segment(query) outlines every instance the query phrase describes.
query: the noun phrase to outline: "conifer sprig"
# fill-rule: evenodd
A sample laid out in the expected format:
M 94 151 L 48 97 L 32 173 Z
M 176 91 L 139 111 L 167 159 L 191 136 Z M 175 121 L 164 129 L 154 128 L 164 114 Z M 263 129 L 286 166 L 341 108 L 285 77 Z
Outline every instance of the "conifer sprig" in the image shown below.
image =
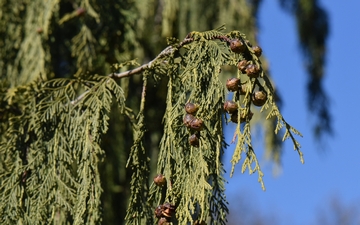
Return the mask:
M 258 173 L 258 179 L 264 190 L 263 173 L 252 143 L 252 112 L 277 118 L 276 134 L 285 126 L 284 140 L 290 137 L 303 162 L 299 144 L 293 134 L 302 135 L 284 120 L 274 100 L 274 91 L 271 83 L 262 69 L 259 53 L 254 50 L 244 34 L 237 31 L 222 33 L 222 28 L 204 32 L 190 32 L 181 43 L 173 39 L 169 39 L 169 46 L 150 62 L 140 66 L 133 61 L 114 65 L 114 72 L 106 76 L 90 75 L 77 72 L 74 78 L 35 82 L 25 87 L 18 87 L 14 92 L 24 95 L 9 94 L 6 101 L 21 102 L 24 106 L 19 114 L 12 114 L 7 132 L 8 142 L 2 141 L 0 145 L 1 158 L 0 163 L 2 170 L 0 191 L 5 194 L 1 196 L 0 212 L 11 212 L 1 217 L 1 223 L 10 224 L 21 218 L 23 223 L 30 223 L 34 221 L 63 224 L 70 220 L 77 224 L 98 224 L 101 220 L 101 204 L 100 197 L 102 193 L 99 166 L 105 155 L 105 151 L 101 148 L 102 136 L 108 131 L 111 107 L 115 99 L 121 115 L 129 118 L 132 127 L 133 144 L 130 150 L 126 167 L 132 172 L 130 184 L 130 195 L 125 224 L 150 224 L 154 222 L 153 211 L 160 220 L 176 224 L 183 224 L 207 222 L 209 224 L 225 224 L 228 211 L 225 189 L 224 169 L 222 159 L 226 146 L 223 133 L 224 103 L 230 90 L 234 92 L 232 100 L 237 108 L 231 111 L 230 121 L 237 124 L 233 140 L 236 144 L 232 159 L 231 176 L 245 154 L 240 172 Z M 145 116 L 146 106 L 147 82 L 150 77 L 163 77 L 167 77 L 168 84 L 165 113 L 163 119 L 164 132 L 160 141 L 156 172 L 167 179 L 160 185 L 149 185 L 149 153 L 144 143 L 147 122 Z M 132 110 L 125 105 L 125 95 L 117 80 L 136 75 L 143 75 L 143 84 L 138 114 L 134 114 Z M 232 85 L 224 84 L 221 71 L 224 67 L 238 67 Z M 138 66 L 133 69 L 121 73 L 115 72 L 125 66 Z M 255 92 L 260 92 L 265 99 L 255 99 Z M 80 63 L 91 66 L 91 61 L 82 61 L 79 54 Z M 190 111 L 185 107 L 190 102 L 194 108 Z M 262 106 L 259 110 L 254 111 L 255 106 Z M 18 196 L 17 200 L 10 196 Z

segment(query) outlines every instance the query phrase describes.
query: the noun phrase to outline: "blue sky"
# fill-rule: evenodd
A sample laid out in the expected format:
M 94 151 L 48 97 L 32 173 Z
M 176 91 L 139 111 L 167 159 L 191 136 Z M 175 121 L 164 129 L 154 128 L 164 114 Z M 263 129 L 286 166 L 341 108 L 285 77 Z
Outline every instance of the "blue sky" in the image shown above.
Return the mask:
M 305 159 L 305 164 L 301 164 L 297 152 L 293 151 L 292 141 L 286 141 L 282 161 L 282 172 L 277 176 L 273 176 L 272 169 L 272 164 L 263 159 L 262 150 L 258 149 L 262 167 L 265 174 L 264 178 L 266 191 L 262 191 L 256 175 L 242 174 L 240 165 L 236 168 L 235 175 L 231 178 L 226 175 L 229 181 L 228 190 L 231 213 L 238 213 L 233 208 L 241 204 L 255 210 L 256 215 L 262 214 L 268 218 L 274 215 L 278 221 L 274 224 L 316 224 L 316 216 L 321 209 L 326 209 L 332 198 L 337 197 L 344 206 L 354 205 L 360 209 L 360 148 L 358 144 L 360 125 L 360 96 L 359 92 L 360 75 L 356 66 L 360 64 L 360 30 L 358 24 L 360 20 L 360 0 L 349 0 L 345 2 L 332 0 L 322 1 L 322 6 L 329 12 L 330 22 L 330 36 L 328 42 L 327 64 L 325 74 L 324 87 L 330 98 L 331 113 L 333 117 L 334 136 L 326 139 L 322 150 L 312 136 L 312 127 L 314 119 L 308 111 L 306 103 L 306 88 L 307 76 L 303 63 L 297 37 L 296 24 L 293 18 L 281 9 L 277 1 L 263 1 L 260 11 L 260 20 L 259 43 L 269 62 L 272 76 L 281 95 L 284 104 L 281 111 L 286 120 L 297 129 L 301 131 L 304 137 L 299 139 Z M 226 161 L 230 161 L 231 153 L 226 155 Z M 229 148 L 225 151 L 232 152 L 233 148 Z M 230 172 L 230 167 L 227 163 L 226 168 Z

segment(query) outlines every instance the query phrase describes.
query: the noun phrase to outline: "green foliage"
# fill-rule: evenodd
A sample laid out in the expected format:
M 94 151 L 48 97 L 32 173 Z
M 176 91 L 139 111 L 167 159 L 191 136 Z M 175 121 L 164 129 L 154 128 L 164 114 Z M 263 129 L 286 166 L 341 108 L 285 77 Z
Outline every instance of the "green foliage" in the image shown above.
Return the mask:
M 126 217 L 128 224 L 151 224 L 153 221 L 153 215 L 151 206 L 147 203 L 147 194 L 149 190 L 149 186 L 148 184 L 150 169 L 149 160 L 147 157 L 146 151 L 143 145 L 143 141 L 145 129 L 144 113 L 145 107 L 145 100 L 147 81 L 147 76 L 144 76 L 143 83 L 143 87 L 140 111 L 137 117 L 138 118 L 134 118 L 133 127 L 134 143 L 131 149 L 127 164 L 127 168 L 130 168 L 132 171 L 132 175 L 130 184 L 131 190 L 131 194 Z
M 182 57 L 183 62 L 169 69 L 167 73 L 169 80 L 167 102 L 167 107 L 164 119 L 164 134 L 161 142 L 157 172 L 165 175 L 170 181 L 168 189 L 165 196 L 161 196 L 161 189 L 158 189 L 152 198 L 158 205 L 162 201 L 174 202 L 177 206 L 176 217 L 180 225 L 192 220 L 193 214 L 198 214 L 198 220 L 207 220 L 209 216 L 212 223 L 224 224 L 227 208 L 224 193 L 224 186 L 223 169 L 221 159 L 223 148 L 222 124 L 221 119 L 224 96 L 224 87 L 219 78 L 220 67 L 225 64 L 228 56 L 222 52 L 223 45 L 209 40 L 220 33 L 215 32 L 195 33 L 190 34 L 194 42 L 185 46 L 186 52 Z M 201 134 L 199 148 L 191 147 L 187 141 L 191 131 L 182 124 L 184 113 L 184 104 L 189 101 L 198 104 L 199 110 L 196 115 L 204 121 L 205 127 Z M 212 212 L 212 208 L 217 209 Z
M 153 213 L 156 206 L 169 202 L 177 207 L 171 220 L 172 224 L 187 224 L 196 220 L 205 221 L 209 224 L 225 224 L 227 211 L 224 172 L 222 158 L 226 145 L 223 135 L 224 122 L 229 122 L 222 103 L 229 97 L 224 82 L 229 76 L 238 77 L 246 88 L 246 95 L 234 94 L 232 98 L 246 115 L 252 110 L 255 114 L 253 118 L 237 124 L 233 141 L 236 146 L 232 159 L 232 175 L 240 162 L 241 172 L 257 173 L 263 188 L 262 173 L 255 150 L 252 145 L 252 134 L 255 123 L 260 121 L 264 126 L 267 152 L 276 162 L 280 161 L 282 139 L 291 139 L 302 160 L 300 146 L 293 136 L 301 134 L 288 124 L 282 116 L 276 103 L 278 98 L 267 74 L 266 63 L 262 64 L 251 48 L 249 43 L 256 44 L 256 17 L 259 1 L 191 1 L 120 0 L 107 2 L 95 0 L 61 1 L 57 0 L 12 1 L 6 0 L 0 2 L 0 35 L 5 38 L 0 40 L 0 213 L 0 224 L 118 224 L 122 223 L 131 224 L 153 224 L 158 222 Z M 204 126 L 201 131 L 195 131 L 183 125 L 184 106 L 187 102 L 195 102 L 199 107 L 196 117 L 203 120 Z M 263 69 L 259 78 L 250 78 L 236 69 L 238 61 L 245 58 Z M 183 38 L 189 30 L 210 29 L 224 23 L 232 30 L 239 29 L 248 36 L 236 31 L 223 34 L 223 28 L 202 32 L 190 32 L 181 43 L 175 38 L 168 38 L 168 46 L 163 50 L 167 36 Z M 260 108 L 253 106 L 251 100 L 252 92 L 262 88 L 268 95 L 268 101 Z M 245 41 L 248 53 L 236 54 L 229 50 L 229 43 L 234 37 Z M 162 187 L 157 186 L 148 178 L 155 172 L 165 174 L 168 183 Z M 193 133 L 200 138 L 198 147 L 190 145 L 188 139 Z M 155 59 L 141 66 L 130 58 L 138 58 L 139 62 Z M 237 120 L 241 121 L 239 112 Z
M 124 108 L 124 96 L 120 87 L 110 77 L 88 77 L 86 81 L 78 79 L 57 79 L 45 82 L 33 83 L 25 87 L 21 87 L 15 90 L 15 95 L 5 97 L 9 105 L 20 103 L 24 106 L 20 115 L 10 117 L 10 122 L 0 146 L 1 156 L 1 202 L 1 224 L 41 224 L 46 223 L 65 224 L 71 220 L 75 224 L 97 224 L 101 219 L 100 207 L 101 185 L 98 168 L 98 164 L 103 160 L 104 152 L 100 146 L 102 134 L 106 133 L 108 126 L 108 115 L 113 98 L 119 102 L 120 110 Z M 71 103 L 78 91 L 87 89 L 81 100 Z
M 252 49 L 245 35 L 237 31 L 222 34 L 223 26 L 217 30 L 202 32 L 191 32 L 181 43 L 169 38 L 171 44 L 151 62 L 129 71 L 104 76 L 79 74 L 74 78 L 62 78 L 46 81 L 38 80 L 27 85 L 11 89 L 6 82 L 1 83 L 4 91 L 7 87 L 8 92 L 2 92 L 1 103 L 7 110 L 16 107 L 19 112 L 8 110 L 3 112 L 9 122 L 7 127 L 1 126 L 4 133 L 0 146 L 1 160 L 1 193 L 0 216 L 2 224 L 40 224 L 44 223 L 65 224 L 97 224 L 101 222 L 101 197 L 102 191 L 99 167 L 104 158 L 105 153 L 101 145 L 103 135 L 108 131 L 111 107 L 115 98 L 119 108 L 118 112 L 130 120 L 133 132 L 133 143 L 126 167 L 133 173 L 130 183 L 131 192 L 126 218 L 127 224 L 153 224 L 153 211 L 156 206 L 168 201 L 176 207 L 175 213 L 171 219 L 173 224 L 187 224 L 196 220 L 205 221 L 210 224 L 226 224 L 226 215 L 228 211 L 225 193 L 224 169 L 221 160 L 226 144 L 223 137 L 224 115 L 223 106 L 227 93 L 226 86 L 221 80 L 221 69 L 226 66 L 236 67 L 239 60 L 245 59 L 261 68 L 261 62 Z M 160 143 L 157 164 L 157 173 L 164 174 L 168 183 L 162 188 L 148 183 L 150 171 L 148 153 L 144 146 L 146 99 L 148 77 L 159 79 L 167 78 L 168 86 L 164 119 L 164 132 Z M 284 140 L 290 137 L 302 160 L 300 146 L 292 134 L 302 135 L 285 121 L 277 108 L 271 83 L 261 69 L 260 76 L 250 78 L 239 70 L 236 75 L 246 87 L 246 95 L 234 94 L 233 98 L 246 114 L 253 108 L 251 101 L 252 92 L 256 89 L 261 89 L 267 92 L 268 100 L 258 113 L 268 112 L 267 118 L 276 117 L 278 121 L 275 134 L 284 126 L 285 130 Z M 234 138 L 236 146 L 232 160 L 233 166 L 231 174 L 243 155 L 242 172 L 248 169 L 250 173 L 258 172 L 260 182 L 263 187 L 262 173 L 252 145 L 250 117 L 242 123 L 238 123 Z M 125 96 L 123 90 L 115 80 L 134 75 L 139 73 L 143 73 L 143 85 L 139 111 L 136 116 L 132 110 L 125 106 Z M 195 116 L 204 122 L 203 129 L 195 130 L 184 125 L 183 120 L 185 114 L 184 105 L 188 102 L 194 102 L 199 108 Z M 228 47 L 232 39 L 238 39 L 247 44 L 245 53 L 235 54 Z M 200 139 L 198 147 L 190 145 L 188 139 L 191 134 L 197 134 Z M 135 63 L 131 61 L 113 66 L 117 70 Z
M 207 221 L 211 224 L 226 224 L 227 207 L 224 193 L 225 189 L 223 175 L 224 171 L 221 159 L 225 145 L 222 133 L 223 125 L 223 105 L 226 95 L 225 85 L 220 80 L 222 67 L 226 65 L 234 66 L 245 56 L 232 53 L 228 48 L 227 43 L 230 38 L 238 38 L 245 41 L 246 37 L 238 32 L 232 32 L 228 34 L 223 34 L 218 30 L 200 33 L 195 32 L 190 33 L 185 40 L 163 51 L 158 58 L 148 64 L 150 72 L 158 66 L 165 67 L 158 63 L 159 59 L 166 64 L 165 71 L 159 70 L 158 76 L 163 75 L 169 76 L 167 98 L 167 106 L 164 118 L 164 133 L 160 145 L 157 172 L 166 176 L 167 182 L 166 187 L 159 187 L 153 184 L 150 188 L 150 203 L 158 205 L 168 201 L 176 205 L 176 223 L 183 224 L 196 220 Z M 281 129 L 282 124 L 286 124 L 286 130 L 284 138 L 291 137 L 295 148 L 299 153 L 303 162 L 300 146 L 293 137 L 293 133 L 301 135 L 285 121 L 279 111 L 273 98 L 273 89 L 265 74 L 261 73 L 261 78 L 246 78 L 246 75 L 239 72 L 237 76 L 248 86 L 248 93 L 243 97 L 233 97 L 246 111 L 251 109 L 251 92 L 257 87 L 266 90 L 269 95 L 269 99 L 260 112 L 268 110 L 268 118 L 275 116 L 279 124 L 276 133 Z M 262 174 L 258 161 L 251 143 L 250 119 L 243 126 L 239 123 L 235 133 L 238 137 L 237 146 L 232 160 L 233 166 L 232 174 L 236 163 L 240 161 L 241 155 L 245 154 L 246 158 L 243 164 L 243 173 L 247 167 L 250 173 L 258 172 L 260 181 L 263 187 Z M 199 106 L 196 116 L 204 121 L 204 129 L 197 133 L 200 137 L 200 142 L 198 147 L 191 146 L 188 141 L 189 136 L 195 132 L 184 126 L 183 121 L 185 114 L 184 106 L 188 102 L 192 102 Z M 261 62 L 248 45 L 253 62 L 260 66 Z M 141 211 L 137 211 L 130 207 L 127 218 L 131 220 L 131 215 L 140 215 Z M 135 202 L 141 197 L 133 195 L 131 199 Z M 142 193 L 141 188 L 132 192 Z M 178 55 L 173 53 L 179 49 Z M 251 168 L 254 162 L 256 167 Z M 179 47 L 183 47 L 183 53 Z

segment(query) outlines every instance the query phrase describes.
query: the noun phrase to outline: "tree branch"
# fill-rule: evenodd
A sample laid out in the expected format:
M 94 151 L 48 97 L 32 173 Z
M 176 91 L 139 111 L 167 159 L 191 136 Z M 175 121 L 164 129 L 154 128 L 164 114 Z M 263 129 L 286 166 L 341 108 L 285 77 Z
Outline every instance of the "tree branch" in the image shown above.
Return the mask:
M 189 35 L 187 35 L 185 39 L 176 46 L 169 46 L 162 51 L 161 53 L 148 63 L 141 65 L 141 66 L 134 69 L 119 73 L 114 73 L 107 75 L 110 77 L 116 79 L 118 79 L 132 76 L 136 74 L 140 74 L 142 72 L 147 69 L 150 69 L 153 65 L 154 62 L 166 56 L 168 56 L 172 54 L 180 48 L 187 44 L 192 42 L 194 39 L 189 37 Z M 80 101 L 91 91 L 89 90 L 86 91 L 82 93 L 82 94 L 72 101 L 70 103 L 73 105 L 77 104 Z
M 127 77 L 140 73 L 146 69 L 150 69 L 155 61 L 159 59 L 172 54 L 180 48 L 185 45 L 192 42 L 193 40 L 193 38 L 186 38 L 175 47 L 171 46 L 169 46 L 162 51 L 159 55 L 148 63 L 134 69 L 127 71 L 119 73 L 113 73 L 109 75 L 110 77 L 115 78 L 120 78 Z
M 194 38 L 191 37 L 191 33 L 189 33 L 178 45 L 174 46 L 169 46 L 164 49 L 161 53 L 148 63 L 141 65 L 141 66 L 134 69 L 119 73 L 114 73 L 107 75 L 110 77 L 114 79 L 118 79 L 131 76 L 142 73 L 144 70 L 152 68 L 153 64 L 159 59 L 163 58 L 172 54 L 185 45 L 190 43 L 194 41 Z M 84 98 L 90 91 L 91 90 L 87 90 L 71 102 L 72 106 L 76 104 Z M 218 39 L 222 41 L 228 42 L 231 40 L 226 36 L 217 36 L 210 39 Z

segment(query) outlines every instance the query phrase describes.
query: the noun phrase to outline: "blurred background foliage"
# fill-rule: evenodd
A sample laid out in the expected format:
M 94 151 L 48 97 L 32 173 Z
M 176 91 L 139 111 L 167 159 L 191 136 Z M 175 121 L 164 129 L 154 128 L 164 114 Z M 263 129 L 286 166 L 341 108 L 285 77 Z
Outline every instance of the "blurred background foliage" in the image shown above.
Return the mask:
M 246 35 L 251 42 L 256 44 L 259 30 L 257 19 L 258 12 L 262 0 L 112 0 L 106 1 L 90 0 L 2 0 L 0 3 L 0 83 L 1 94 L 0 109 L 0 134 L 4 133 L 7 127 L 5 122 L 13 115 L 19 114 L 22 105 L 8 104 L 10 99 L 5 99 L 5 95 L 10 96 L 14 89 L 39 79 L 46 80 L 76 76 L 84 73 L 105 75 L 114 72 L 114 64 L 135 58 L 141 64 L 148 62 L 161 52 L 166 46 L 166 37 L 174 37 L 181 40 L 192 30 L 202 31 L 209 30 L 225 24 L 227 30 L 239 30 Z M 317 0 L 278 0 L 284 9 L 292 14 L 297 23 L 299 39 L 304 59 L 305 68 L 308 73 L 308 101 L 309 111 L 317 117 L 314 132 L 320 139 L 323 134 L 331 134 L 331 119 L 327 96 L 322 87 L 323 69 L 325 64 L 326 40 L 329 30 L 327 14 Z M 115 116 L 118 111 L 114 110 L 110 123 L 109 131 L 103 136 L 103 148 L 106 152 L 106 157 L 101 169 L 103 193 L 103 224 L 122 224 L 126 213 L 127 199 L 129 195 L 129 182 L 130 172 L 124 168 L 132 143 L 132 135 L 129 121 L 125 117 Z M 166 80 L 149 80 L 146 105 L 146 148 L 150 150 L 149 158 L 157 158 L 159 140 L 162 135 L 162 120 L 165 109 Z M 264 128 L 266 155 L 278 164 L 281 159 L 281 141 L 273 134 L 274 121 L 267 121 L 262 118 L 256 118 Z M 134 75 L 133 77 L 120 80 L 127 99 L 126 105 L 137 111 L 140 104 L 142 78 Z M 224 67 L 224 81 L 234 72 Z M 272 70 L 266 66 L 266 51 L 263 60 L 265 70 Z M 151 160 L 151 167 L 156 168 L 156 160 Z M 19 102 L 26 96 L 17 96 Z M 278 104 L 282 97 L 278 95 Z M 123 71 L 130 68 L 124 67 Z

